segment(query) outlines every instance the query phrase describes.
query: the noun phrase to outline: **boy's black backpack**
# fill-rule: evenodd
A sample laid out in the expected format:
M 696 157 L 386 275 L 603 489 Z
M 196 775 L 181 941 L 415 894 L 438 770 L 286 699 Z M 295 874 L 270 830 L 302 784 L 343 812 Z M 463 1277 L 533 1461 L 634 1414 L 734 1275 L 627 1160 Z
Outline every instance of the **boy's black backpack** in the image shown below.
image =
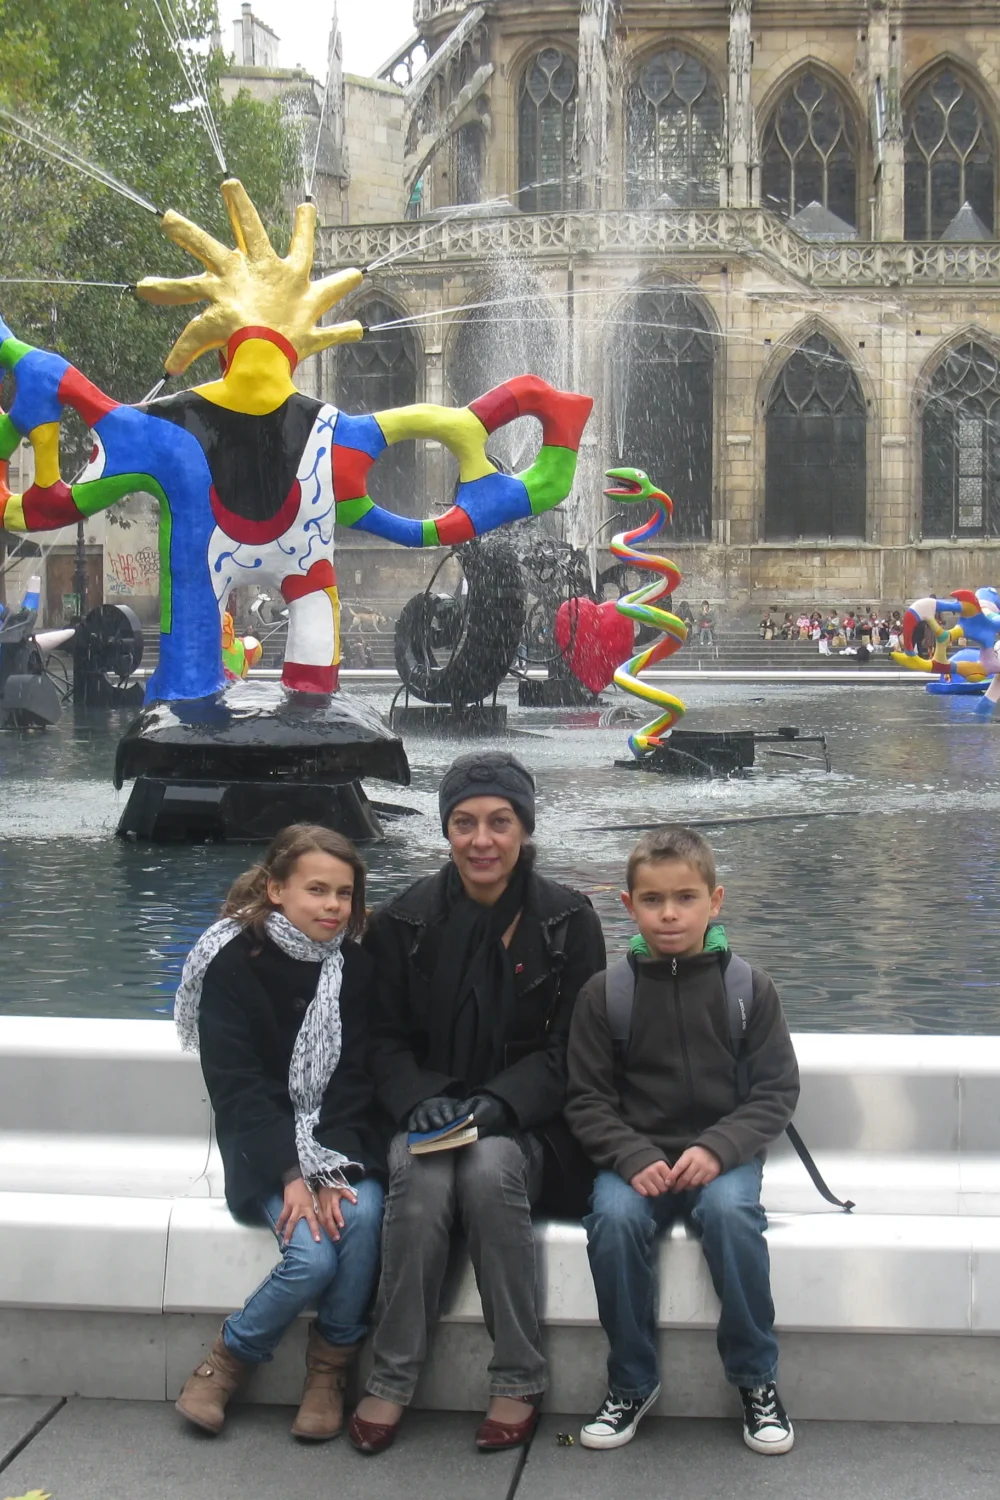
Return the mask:
M 729 1041 L 737 1064 L 737 1092 L 740 1102 L 750 1094 L 745 1037 L 754 1001 L 751 965 L 746 960 L 731 952 L 723 976 L 728 1018 Z M 636 975 L 629 957 L 624 956 L 609 964 L 606 974 L 606 1004 L 608 1021 L 617 1054 L 623 1052 L 630 1037 L 636 982 Z M 855 1205 L 851 1200 L 840 1201 L 829 1189 L 795 1126 L 790 1122 L 786 1128 L 786 1134 L 818 1191 L 825 1200 L 849 1213 Z

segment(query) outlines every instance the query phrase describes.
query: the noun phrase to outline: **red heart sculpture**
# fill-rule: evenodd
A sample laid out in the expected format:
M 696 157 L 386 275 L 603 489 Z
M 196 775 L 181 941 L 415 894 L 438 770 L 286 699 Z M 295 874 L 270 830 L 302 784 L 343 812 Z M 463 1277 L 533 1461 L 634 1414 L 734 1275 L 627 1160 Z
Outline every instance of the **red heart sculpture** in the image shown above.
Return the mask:
M 609 685 L 617 668 L 633 653 L 634 622 L 619 613 L 614 600 L 599 604 L 585 598 L 573 598 L 561 604 L 556 614 L 555 627 L 556 642 L 570 670 L 585 687 L 597 694 Z

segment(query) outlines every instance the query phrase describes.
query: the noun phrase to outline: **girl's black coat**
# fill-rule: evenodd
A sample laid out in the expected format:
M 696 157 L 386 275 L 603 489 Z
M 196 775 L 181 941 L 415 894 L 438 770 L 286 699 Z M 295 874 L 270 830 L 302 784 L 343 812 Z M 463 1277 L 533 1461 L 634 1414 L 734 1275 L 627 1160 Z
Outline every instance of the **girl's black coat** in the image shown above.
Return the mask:
M 582 1189 L 578 1180 L 586 1168 L 561 1118 L 567 1087 L 566 1051 L 571 1017 L 580 987 L 606 964 L 601 924 L 586 895 L 531 872 L 522 915 L 507 951 L 515 970 L 516 1001 L 506 1042 L 505 1067 L 482 1087 L 503 1101 L 517 1129 L 538 1133 L 546 1153 L 545 1205 L 551 1213 L 575 1213 Z M 416 1104 L 433 1095 L 462 1096 L 464 1083 L 427 1067 L 428 1017 L 435 1000 L 432 981 L 447 914 L 447 867 L 420 881 L 373 914 L 362 942 L 375 961 L 376 979 L 371 1020 L 371 1064 L 378 1100 L 398 1130 Z
M 247 1222 L 257 1217 L 257 1199 L 281 1188 L 284 1174 L 297 1168 L 293 1107 L 288 1094 L 288 1066 L 305 1007 L 315 992 L 321 965 L 292 959 L 270 942 L 243 932 L 220 950 L 205 972 L 199 1015 L 201 1065 L 215 1114 L 217 1138 L 224 1165 L 226 1200 L 235 1216 Z M 384 1173 L 384 1159 L 372 1121 L 374 1105 L 373 1084 L 366 1063 L 368 1043 L 367 1018 L 374 978 L 372 959 L 354 942 L 344 942 L 341 995 L 342 1053 L 323 1100 L 316 1138 L 323 1145 L 349 1156 L 368 1172 Z

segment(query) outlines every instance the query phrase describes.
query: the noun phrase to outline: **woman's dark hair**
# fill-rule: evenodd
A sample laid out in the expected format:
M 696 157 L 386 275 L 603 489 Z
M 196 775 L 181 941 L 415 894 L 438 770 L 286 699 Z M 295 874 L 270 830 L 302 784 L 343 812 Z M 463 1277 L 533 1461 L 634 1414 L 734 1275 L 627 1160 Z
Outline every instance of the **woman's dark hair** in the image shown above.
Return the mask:
M 292 824 L 280 831 L 273 839 L 262 861 L 238 877 L 230 887 L 221 916 L 234 919 L 261 939 L 266 935 L 266 917 L 276 909 L 268 899 L 267 886 L 269 879 L 282 884 L 290 877 L 300 859 L 310 852 L 323 852 L 349 866 L 355 874 L 350 915 L 346 930 L 347 938 L 359 937 L 364 928 L 366 914 L 365 895 L 366 867 L 354 845 L 344 836 L 321 825 L 309 824 Z

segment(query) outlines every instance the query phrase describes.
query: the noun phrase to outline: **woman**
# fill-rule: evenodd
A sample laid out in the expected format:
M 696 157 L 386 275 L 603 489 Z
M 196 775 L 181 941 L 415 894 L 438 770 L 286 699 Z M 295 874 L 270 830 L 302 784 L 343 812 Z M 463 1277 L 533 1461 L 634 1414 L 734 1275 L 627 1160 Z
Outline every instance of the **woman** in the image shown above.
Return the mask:
M 417 1383 L 437 1313 L 453 1224 L 465 1230 L 494 1352 L 489 1365 L 491 1405 L 475 1439 L 481 1451 L 518 1446 L 531 1437 L 547 1381 L 536 1310 L 536 1265 L 530 1209 L 543 1192 L 546 1165 L 555 1180 L 572 1170 L 571 1139 L 561 1119 L 566 1083 L 566 1047 L 571 1014 L 580 986 L 606 963 L 600 923 L 586 896 L 541 877 L 533 870 L 534 778 L 514 757 L 498 751 L 460 757 L 446 772 L 439 790 L 440 821 L 451 848 L 451 862 L 375 913 L 364 941 L 376 964 L 371 1063 L 378 1098 L 394 1127 L 372 1366 L 366 1395 L 349 1423 L 349 1438 L 362 1452 L 378 1453 L 390 1445 Z M 480 1136 L 473 1144 L 418 1157 L 408 1153 L 407 1132 L 435 1130 L 471 1114 Z

